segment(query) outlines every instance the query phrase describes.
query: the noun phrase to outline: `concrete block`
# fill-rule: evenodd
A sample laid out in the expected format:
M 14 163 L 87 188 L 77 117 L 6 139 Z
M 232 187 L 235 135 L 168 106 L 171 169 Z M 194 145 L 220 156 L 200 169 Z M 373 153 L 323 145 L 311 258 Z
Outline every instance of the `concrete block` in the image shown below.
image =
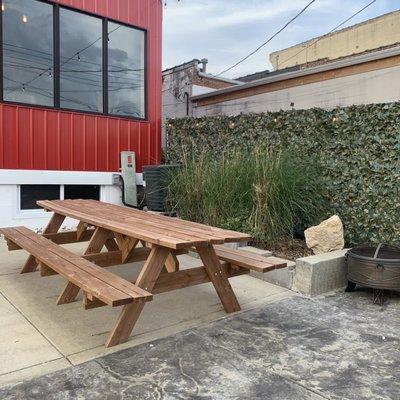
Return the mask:
M 265 273 L 261 273 L 253 271 L 251 271 L 250 275 L 268 282 L 288 289 L 292 289 L 294 272 L 295 266 L 295 262 L 290 260 L 285 259 L 276 257 L 265 257 L 269 260 L 276 262 L 286 262 L 288 267 L 270 271 Z
M 271 271 L 264 273 L 254 271 L 250 271 L 250 275 L 254 277 L 273 284 L 289 289 L 292 287 L 294 270 L 295 266 L 295 262 L 277 257 L 273 257 L 271 251 L 261 249 L 250 246 L 246 246 L 241 248 L 241 250 L 249 251 L 265 257 L 272 261 L 277 262 L 286 262 L 288 266 L 285 268 Z
M 347 285 L 346 272 L 345 255 L 347 251 L 346 249 L 297 259 L 293 284 L 293 290 L 301 293 L 307 296 L 312 297 L 343 288 Z
M 269 257 L 272 256 L 272 252 L 271 251 L 258 248 L 251 246 L 241 246 L 240 249 L 241 250 L 249 251 L 254 253 L 265 257 Z

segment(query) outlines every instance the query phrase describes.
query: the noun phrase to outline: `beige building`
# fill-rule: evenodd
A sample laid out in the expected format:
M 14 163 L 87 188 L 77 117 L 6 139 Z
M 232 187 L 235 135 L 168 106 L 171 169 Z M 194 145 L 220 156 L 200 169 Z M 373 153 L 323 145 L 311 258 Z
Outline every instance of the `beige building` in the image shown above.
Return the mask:
M 207 73 L 206 68 L 208 61 L 207 59 L 198 60 L 197 58 L 193 60 L 163 71 L 162 78 L 163 85 L 162 90 L 163 113 L 162 116 L 162 144 L 165 148 L 166 140 L 166 132 L 165 125 L 168 118 L 181 118 L 192 115 L 192 105 L 190 97 L 237 85 L 242 83 L 242 82 L 220 77 L 216 77 L 211 74 Z
M 400 100 L 400 46 L 395 47 L 341 59 L 320 65 L 289 71 L 285 70 L 272 73 L 261 79 L 199 95 L 191 96 L 191 115 L 197 117 L 223 115 L 237 115 L 241 113 L 275 111 L 297 109 L 307 109 L 315 107 L 329 109 L 354 105 L 395 102 Z
M 316 65 L 338 59 L 367 52 L 371 50 L 388 48 L 400 44 L 400 11 L 395 11 L 366 21 L 321 37 L 312 39 L 308 41 L 270 54 L 270 61 L 275 69 L 278 70 L 299 65 Z

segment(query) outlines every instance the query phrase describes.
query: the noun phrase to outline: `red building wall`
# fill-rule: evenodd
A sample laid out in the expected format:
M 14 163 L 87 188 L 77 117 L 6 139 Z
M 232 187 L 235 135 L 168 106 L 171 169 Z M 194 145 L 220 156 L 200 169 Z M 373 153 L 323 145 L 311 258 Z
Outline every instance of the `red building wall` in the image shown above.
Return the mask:
M 143 165 L 154 164 L 160 162 L 161 138 L 161 84 L 162 6 L 161 0 L 53 0 L 61 5 L 65 5 L 147 29 L 147 64 L 148 68 L 147 83 L 148 121 L 137 121 L 105 116 L 0 103 L 0 168 L 7 169 L 72 170 L 77 171 L 119 171 L 119 151 L 130 150 L 136 152 L 138 171 Z

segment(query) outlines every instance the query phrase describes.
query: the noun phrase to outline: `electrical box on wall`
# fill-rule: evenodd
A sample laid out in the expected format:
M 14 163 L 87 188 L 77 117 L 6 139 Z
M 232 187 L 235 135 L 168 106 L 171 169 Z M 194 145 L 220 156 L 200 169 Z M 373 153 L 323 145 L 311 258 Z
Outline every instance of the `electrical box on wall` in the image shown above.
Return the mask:
M 121 152 L 121 174 L 123 182 L 123 203 L 129 206 L 137 207 L 138 203 L 137 198 L 136 173 L 136 162 L 135 153 L 130 151 Z

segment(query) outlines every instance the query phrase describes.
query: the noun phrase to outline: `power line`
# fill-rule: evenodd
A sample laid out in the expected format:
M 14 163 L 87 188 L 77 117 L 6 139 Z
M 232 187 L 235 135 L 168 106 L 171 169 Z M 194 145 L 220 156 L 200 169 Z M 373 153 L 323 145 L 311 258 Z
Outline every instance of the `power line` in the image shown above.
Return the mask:
M 297 53 L 282 62 L 282 65 L 294 58 L 304 51 L 305 51 L 310 47 L 314 45 L 328 35 L 332 33 L 344 25 L 352 19 L 361 13 L 366 9 L 376 2 L 378 0 L 372 0 L 372 1 L 363 7 L 358 11 L 339 24 L 327 33 L 326 34 L 321 36 L 311 43 L 305 47 L 303 48 Z
M 60 63 L 60 68 L 76 57 L 78 57 L 78 60 L 80 60 L 80 54 L 87 50 L 98 42 L 103 39 L 103 38 L 102 34 L 101 36 L 97 38 L 97 39 L 81 49 L 80 49 L 71 56 L 68 58 L 61 65 Z M 45 69 L 35 77 L 28 81 L 23 83 L 23 85 L 29 85 L 49 71 L 49 70 L 51 66 Z M 114 32 L 122 27 L 122 25 L 119 25 L 118 27 L 114 29 L 110 32 L 108 32 L 108 36 Z M 62 57 L 60 58 L 64 58 L 66 57 Z
M 240 64 L 248 59 L 253 55 L 256 53 L 270 42 L 278 35 L 283 31 L 293 22 L 309 8 L 316 0 L 312 0 L 298 13 L 291 19 L 280 29 L 275 33 L 266 41 L 263 43 L 253 51 L 233 65 L 218 74 L 213 76 L 217 77 L 231 70 Z

